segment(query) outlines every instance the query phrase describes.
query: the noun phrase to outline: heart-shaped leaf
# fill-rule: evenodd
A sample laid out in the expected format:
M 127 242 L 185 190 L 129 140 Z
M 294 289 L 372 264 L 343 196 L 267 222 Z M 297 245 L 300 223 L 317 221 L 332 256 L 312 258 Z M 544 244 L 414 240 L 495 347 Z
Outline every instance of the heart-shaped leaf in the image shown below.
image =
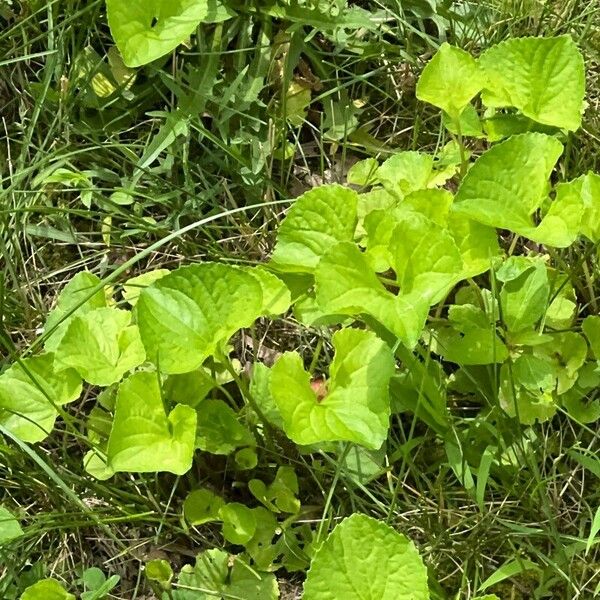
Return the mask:
M 447 43 L 443 43 L 437 52 L 425 67 L 419 79 L 416 90 L 417 98 L 440 108 L 450 115 L 456 121 L 462 112 L 472 99 L 481 91 L 485 84 L 485 76 L 475 59 L 468 53 Z
M 532 37 L 510 39 L 491 47 L 480 56 L 479 64 L 485 73 L 486 79 L 485 89 L 482 95 L 483 102 L 489 107 L 516 107 L 526 116 L 540 123 L 575 131 L 580 127 L 585 91 L 585 73 L 583 57 L 571 37 L 566 35 L 553 38 Z
M 562 152 L 562 144 L 555 138 L 541 134 L 529 133 L 515 136 L 494 146 L 480 157 L 473 165 L 460 185 L 453 207 L 455 212 L 486 225 L 519 233 L 534 240 L 536 228 L 531 216 L 548 196 L 548 180 L 554 166 Z
M 271 381 L 271 391 L 282 417 L 286 434 L 296 443 L 305 445 L 338 440 L 352 441 L 374 449 L 380 448 L 387 435 L 390 411 L 388 385 L 395 368 L 392 350 L 371 332 L 354 329 L 343 329 L 333 335 L 333 344 L 336 352 L 330 367 L 330 378 L 323 389 L 315 391 L 311 385 L 310 374 L 304 370 L 301 357 L 295 352 L 285 353 L 272 368 Z
M 196 433 L 196 411 L 189 406 L 177 405 L 167 416 L 163 402 L 156 372 L 140 372 L 132 375 L 119 386 L 113 424 L 108 443 L 108 465 L 116 472 L 158 472 L 165 471 L 180 475 L 191 469 Z
M 74 369 L 88 382 L 96 385 L 107 386 L 117 382 L 129 371 L 144 362 L 146 356 L 137 325 L 131 325 L 131 312 L 113 308 L 99 308 L 72 319 L 56 351 L 55 362 L 57 369 Z
M 295 201 L 279 228 L 277 242 L 272 258 L 273 263 L 281 270 L 312 272 L 323 255 L 338 242 L 352 240 L 356 229 L 358 196 L 353 190 L 337 185 L 325 185 L 305 193 Z
M 340 523 L 315 553 L 304 587 L 303 600 L 419 600 L 428 600 L 429 596 L 426 567 L 411 541 L 384 523 L 362 514 L 355 514 Z
M 164 372 L 170 374 L 185 373 L 195 370 L 239 329 L 251 326 L 264 311 L 262 286 L 257 277 L 247 270 L 231 266 L 213 263 L 206 263 L 199 265 L 186 266 L 172 272 L 141 292 L 136 307 L 136 314 L 141 336 L 149 358 Z
M 0 423 L 20 439 L 26 442 L 35 443 L 44 440 L 52 430 L 58 413 L 57 407 L 76 400 L 81 392 L 81 378 L 74 369 L 65 369 L 58 373 L 54 367 L 54 354 L 44 354 L 26 359 L 13 365 L 0 376 Z
M 124 2 L 120 0 L 106 0 L 108 20 L 112 35 L 123 57 L 124 63 L 129 67 L 137 67 L 148 63 L 169 53 L 192 34 L 200 22 L 209 15 L 209 4 L 207 0 L 170 0 L 166 2 L 162 0 L 131 0 Z

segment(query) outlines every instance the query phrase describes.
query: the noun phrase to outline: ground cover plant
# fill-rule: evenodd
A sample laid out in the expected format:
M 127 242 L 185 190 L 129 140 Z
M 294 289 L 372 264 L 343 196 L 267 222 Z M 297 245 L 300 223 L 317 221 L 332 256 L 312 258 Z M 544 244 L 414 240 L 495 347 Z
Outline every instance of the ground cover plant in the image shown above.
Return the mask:
M 598 453 L 600 330 L 596 276 L 600 235 L 600 177 L 582 155 L 593 124 L 584 117 L 596 98 L 585 82 L 595 65 L 570 34 L 514 35 L 482 45 L 477 34 L 497 13 L 462 4 L 408 2 L 405 15 L 392 6 L 364 3 L 107 2 L 72 4 L 64 14 L 76 22 L 89 14 L 107 19 L 102 44 L 81 45 L 62 88 L 52 88 L 52 75 L 32 87 L 37 121 L 43 112 L 77 108 L 79 119 L 51 120 L 46 136 L 66 126 L 78 142 L 67 151 L 55 151 L 48 136 L 28 164 L 37 133 L 33 121 L 14 138 L 29 140 L 4 181 L 2 343 L 6 355 L 0 379 L 0 430 L 5 484 L 0 507 L 0 593 L 7 598 L 275 599 L 590 598 L 600 593 Z M 375 87 L 380 52 L 400 30 L 416 45 L 434 48 L 415 71 L 409 120 L 430 131 L 398 146 L 393 127 L 379 132 L 360 122 L 372 110 L 351 99 L 349 89 Z M 57 7 L 31 7 L 13 30 L 23 35 L 39 9 L 52 40 Z M 123 144 L 144 114 L 156 119 L 145 139 Z M 31 274 L 38 262 L 63 280 L 58 290 Z M 157 85 L 173 103 L 166 112 L 154 106 Z M 384 107 L 390 99 L 381 86 L 369 95 Z M 99 145 L 99 131 L 110 131 L 114 141 Z M 584 22 L 585 9 L 564 5 Z M 321 173 L 300 183 L 302 169 Z M 442 41 L 455 28 L 455 43 Z M 319 68 L 318 55 L 333 57 Z

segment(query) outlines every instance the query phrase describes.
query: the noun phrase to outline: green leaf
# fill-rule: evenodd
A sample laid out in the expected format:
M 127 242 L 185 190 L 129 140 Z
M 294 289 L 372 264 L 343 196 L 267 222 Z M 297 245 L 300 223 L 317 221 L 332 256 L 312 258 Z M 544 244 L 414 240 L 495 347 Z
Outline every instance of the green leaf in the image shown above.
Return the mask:
M 487 106 L 499 108 L 514 106 L 526 116 L 540 123 L 576 131 L 580 126 L 584 104 L 585 86 L 585 74 L 583 57 L 569 35 L 552 38 L 518 38 L 505 41 L 490 48 L 481 55 L 478 62 L 485 73 L 487 81 L 481 98 Z
M 185 373 L 195 370 L 239 329 L 251 326 L 263 312 L 263 298 L 261 282 L 248 271 L 236 267 L 213 263 L 205 263 L 183 267 L 169 274 L 141 292 L 136 308 L 136 314 L 142 340 L 149 358 L 165 373 L 174 374 Z
M 451 212 L 448 218 L 448 230 L 452 236 L 458 248 L 463 264 L 460 279 L 467 279 L 485 272 L 492 268 L 501 253 L 495 229 L 455 213 Z
M 534 133 L 529 133 L 513 137 L 492 147 L 475 162 L 461 183 L 453 207 L 455 212 L 488 226 L 513 231 L 535 240 L 536 229 L 531 216 L 541 205 L 548 194 L 548 180 L 554 166 L 562 152 L 562 146 L 556 138 Z
M 390 411 L 388 386 L 395 367 L 393 355 L 389 347 L 371 332 L 354 329 L 344 329 L 336 332 L 333 337 L 335 355 L 330 367 L 330 378 L 327 382 L 324 397 L 316 393 L 311 386 L 310 375 L 304 370 L 301 357 L 297 353 L 288 352 L 281 357 L 272 369 L 271 378 L 271 392 L 282 416 L 286 434 L 296 443 L 306 445 L 329 441 L 352 441 L 374 449 L 379 448 L 387 436 Z
M 463 267 L 462 259 L 451 234 L 431 220 L 416 213 L 407 212 L 403 218 L 399 220 L 390 244 L 392 262 L 402 294 L 425 300 L 431 304 L 439 301 L 460 278 Z
M 570 281 L 569 276 L 555 271 L 550 271 L 549 273 L 552 291 L 554 289 L 553 298 L 546 312 L 545 319 L 545 325 L 552 329 L 571 329 L 574 323 L 577 311 L 577 300 L 574 289 Z
M 222 400 L 214 399 L 209 399 L 202 402 L 197 409 L 197 421 L 196 448 L 215 454 L 227 455 L 239 447 L 256 445 L 253 435 L 239 421 L 236 412 Z
M 598 242 L 600 239 L 600 175 L 590 172 L 585 176 L 581 182 L 581 191 L 584 207 L 584 211 L 581 223 L 581 233 L 593 242 Z
M 256 278 L 261 286 L 263 302 L 262 313 L 264 315 L 278 316 L 286 312 L 290 306 L 291 302 L 291 297 L 290 290 L 280 278 L 263 268 L 259 267 L 247 271 Z
M 166 560 L 162 559 L 155 559 L 148 562 L 145 566 L 144 572 L 148 580 L 156 582 L 164 589 L 169 589 L 174 575 L 172 568 Z
M 600 360 L 600 316 L 594 315 L 590 315 L 583 320 L 582 325 L 582 329 L 588 341 L 596 360 Z
M 124 374 L 143 363 L 146 357 L 137 326 L 131 324 L 131 312 L 113 308 L 101 308 L 73 318 L 56 351 L 55 360 L 56 370 L 72 368 L 76 370 L 84 380 L 95 385 L 108 386 L 120 380 Z
M 385 443 L 380 449 L 374 450 L 370 450 L 360 446 L 353 445 L 349 450 L 345 457 L 343 464 L 344 474 L 349 481 L 359 486 L 365 486 L 383 473 L 385 469 L 386 451 Z
M 483 124 L 475 107 L 470 103 L 465 106 L 457 120 L 453 119 L 448 113 L 443 112 L 442 117 L 443 124 L 449 131 L 457 136 L 459 134 L 464 137 L 473 137 L 483 139 L 487 137 L 483 131 Z M 489 119 L 484 122 L 488 124 Z
M 292 80 L 285 95 L 285 103 L 281 105 L 278 116 L 287 119 L 291 125 L 298 127 L 302 126 L 306 118 L 308 108 L 311 102 L 312 93 L 310 85 L 300 81 Z
M 18 521 L 9 510 L 0 505 L 0 547 L 20 537 L 24 534 L 22 529 Z
M 447 361 L 462 365 L 484 365 L 504 362 L 508 357 L 508 350 L 495 331 L 495 325 L 490 322 L 486 314 L 478 307 L 471 305 L 454 305 L 449 310 L 449 322 L 454 326 L 446 326 L 435 328 L 435 345 L 432 349 Z
M 547 268 L 542 260 L 532 259 L 523 264 L 529 266 L 519 276 L 504 282 L 500 294 L 500 302 L 503 319 L 509 331 L 514 332 L 522 331 L 536 324 L 545 312 L 549 300 L 550 290 Z M 503 268 L 507 270 L 514 261 L 511 257 L 505 264 Z M 517 257 L 517 261 L 524 261 L 523 257 Z M 498 279 L 502 277 L 501 269 L 498 273 Z
M 515 384 L 521 386 L 530 391 L 535 392 L 552 389 L 554 386 L 554 375 L 552 367 L 550 363 L 538 357 L 529 354 L 525 354 L 518 357 L 513 364 L 512 373 Z
M 188 373 L 174 375 L 170 375 L 165 382 L 164 393 L 168 400 L 175 404 L 184 404 L 196 408 L 206 397 L 211 390 L 218 386 L 218 382 L 214 379 L 208 369 L 202 367 Z
M 188 523 L 195 526 L 204 524 L 208 522 L 216 521 L 220 520 L 219 512 L 225 504 L 223 499 L 207 489 L 199 489 L 191 492 L 186 498 L 183 505 L 183 513 Z
M 367 158 L 367 159 L 359 161 L 352 166 L 348 171 L 347 176 L 347 180 L 349 184 L 352 184 L 365 187 L 373 184 L 377 182 L 376 173 L 379 167 L 378 161 L 374 158 Z
M 559 396 L 573 387 L 578 377 L 578 371 L 584 364 L 587 356 L 588 348 L 584 337 L 574 332 L 553 333 L 549 342 L 534 347 L 533 351 L 535 355 L 549 361 L 552 365 L 555 378 L 555 384 L 556 392 Z
M 229 600 L 233 598 L 238 598 L 246 600 L 275 600 L 280 596 L 276 578 L 272 573 L 264 573 L 250 568 L 237 557 L 232 557 L 224 550 L 212 549 L 204 552 L 197 556 L 195 566 L 186 565 L 182 569 L 178 579 L 179 588 L 173 591 L 173 600 Z
M 422 298 L 397 296 L 386 289 L 370 266 L 365 256 L 356 245 L 349 243 L 340 243 L 333 247 L 320 262 L 315 274 L 317 295 L 317 300 L 322 310 L 328 314 L 356 316 L 362 314 L 371 315 L 409 347 L 413 347 L 421 334 L 429 308 L 429 302 Z
M 485 136 L 489 142 L 496 142 L 509 137 L 520 134 L 530 132 L 535 132 L 544 133 L 550 135 L 557 133 L 557 128 L 537 123 L 533 120 L 521 114 L 515 113 L 497 113 L 483 120 L 483 124 L 486 134 Z
M 116 472 L 160 472 L 165 471 L 180 475 L 184 474 L 191 468 L 196 434 L 196 411 L 189 406 L 177 405 L 167 417 L 161 396 L 157 374 L 150 372 L 140 372 L 130 376 L 120 386 L 118 392 L 113 425 L 108 444 L 108 464 Z
M 158 270 L 149 271 L 138 276 L 128 279 L 123 286 L 123 298 L 131 307 L 136 306 L 141 290 L 147 287 L 156 281 L 167 275 L 170 271 L 166 269 L 156 269 Z
M 45 343 L 45 350 L 50 351 L 55 351 L 68 327 L 71 320 L 77 315 L 81 316 L 95 309 L 106 307 L 107 303 L 105 293 L 101 290 L 88 297 L 94 288 L 100 285 L 101 281 L 97 276 L 85 271 L 76 274 L 62 290 L 57 300 L 56 306 L 48 315 L 44 328 L 45 333 L 51 332 Z M 66 316 L 80 304 L 81 304 L 73 315 Z
M 285 551 L 283 547 L 285 540 L 286 533 L 292 529 L 284 530 L 281 529 L 277 520 L 271 511 L 263 507 L 257 507 L 253 509 L 255 515 L 257 526 L 255 533 L 251 540 L 245 544 L 246 551 L 252 559 L 254 567 L 266 571 L 274 571 L 281 563 L 274 567 L 275 562 L 280 555 Z
M 96 567 L 91 567 L 84 570 L 82 574 L 81 581 L 84 585 L 87 590 L 94 590 L 103 586 L 106 581 L 106 576 L 100 568 Z
M 58 413 L 58 407 L 76 400 L 80 395 L 82 387 L 79 375 L 72 369 L 67 369 L 59 373 L 55 371 L 53 354 L 44 354 L 25 359 L 13 365 L 0 376 L 0 423 L 21 440 L 30 443 L 34 443 L 44 440 L 52 430 Z
M 21 600 L 75 600 L 75 596 L 67 592 L 61 584 L 57 580 L 49 578 L 49 579 L 40 580 L 25 590 L 21 596 Z
M 251 470 L 255 469 L 258 464 L 258 457 L 257 452 L 255 447 L 248 447 L 237 450 L 234 457 L 234 461 L 237 469 L 241 471 L 246 470 Z
M 561 403 L 571 417 L 580 423 L 593 423 L 600 418 L 600 398 L 597 397 L 597 391 L 600 386 L 600 373 L 596 363 L 585 363 L 578 372 L 578 376 L 575 383 L 572 387 L 559 397 Z
M 433 174 L 433 158 L 431 155 L 413 151 L 406 151 L 395 154 L 384 162 L 379 168 L 376 174 L 377 179 L 384 187 L 389 192 L 401 198 L 414 191 L 428 188 Z
M 171 0 L 167 3 L 160 0 L 132 0 L 128 3 L 117 0 L 106 0 L 108 20 L 112 35 L 122 55 L 124 63 L 129 67 L 137 67 L 148 63 L 169 53 L 188 38 L 195 30 L 199 23 L 209 15 L 208 0 Z
M 429 189 L 410 193 L 395 207 L 384 210 L 374 210 L 366 216 L 364 223 L 367 234 L 367 258 L 377 272 L 383 272 L 390 268 L 394 268 L 403 294 L 430 297 L 430 303 L 434 303 L 453 285 L 459 281 L 485 272 L 494 264 L 500 252 L 495 230 L 451 211 L 453 196 L 445 190 Z
M 366 515 L 355 514 L 340 523 L 316 552 L 304 585 L 303 600 L 408 600 L 429 600 L 427 570 L 412 542 L 389 526 Z
M 300 500 L 296 497 L 298 493 L 298 483 L 296 475 L 293 468 L 284 466 L 278 468 L 276 476 L 273 482 L 267 486 L 262 480 L 256 479 L 252 479 L 248 484 L 248 488 L 255 498 L 261 502 L 266 508 L 275 513 L 283 512 L 296 513 L 300 510 Z
M 120 575 L 113 575 L 107 579 L 101 569 L 94 567 L 86 569 L 83 573 L 82 579 L 87 591 L 82 592 L 80 596 L 80 600 L 103 600 L 108 597 L 109 593 L 117 586 L 120 580 Z
M 276 403 L 271 393 L 270 384 L 271 371 L 264 363 L 255 363 L 253 366 L 252 377 L 250 385 L 250 393 L 266 420 L 273 425 L 283 430 L 283 421 Z
M 257 527 L 255 515 L 252 509 L 240 503 L 229 503 L 220 508 L 219 512 L 219 516 L 223 523 L 223 535 L 226 540 L 233 544 L 238 544 L 242 545 L 246 543 L 253 537 Z
M 84 457 L 83 463 L 85 471 L 100 481 L 105 481 L 114 476 L 114 470 L 107 464 L 105 447 L 101 447 L 92 449 L 87 452 Z
M 463 487 L 471 492 L 474 492 L 475 484 L 471 470 L 465 458 L 462 447 L 452 442 L 452 439 L 445 439 L 444 446 L 449 465 L 457 479 Z
M 116 398 L 116 390 L 109 388 L 102 393 L 98 395 L 97 404 L 91 411 L 87 423 L 87 437 L 92 447 L 86 454 L 83 460 L 83 465 L 86 471 L 93 477 L 102 481 L 109 479 L 114 475 L 113 471 L 106 463 L 106 448 L 113 420 L 111 414 L 107 410 L 113 411 Z M 103 400 L 108 397 L 108 401 Z M 104 410 L 104 406 L 108 409 Z
M 600 507 L 597 507 L 596 511 L 591 524 L 590 531 L 586 544 L 586 549 L 585 554 L 588 555 L 590 550 L 595 542 L 598 541 L 597 535 L 600 531 Z
M 400 215 L 400 221 L 405 213 L 404 209 L 408 208 L 432 221 L 437 225 L 443 228 L 447 227 L 450 210 L 453 200 L 452 194 L 446 190 L 440 189 L 428 189 L 424 190 L 417 190 L 405 196 L 398 206 L 399 210 L 393 213 Z
M 357 229 L 357 237 L 361 237 L 364 233 L 363 223 L 368 214 L 376 210 L 385 210 L 395 206 L 398 202 L 398 198 L 382 187 L 377 187 L 367 192 L 359 194 L 358 200 L 357 213 L 359 219 L 359 223 Z
M 485 84 L 484 75 L 474 58 L 465 51 L 443 42 L 437 52 L 424 69 L 417 84 L 416 97 L 422 101 L 427 102 L 443 110 L 456 120 L 474 97 L 481 91 Z
M 278 230 L 277 243 L 271 259 L 278 269 L 289 271 L 312 272 L 323 255 L 337 242 L 352 241 L 357 223 L 357 213 L 358 195 L 353 190 L 337 185 L 324 185 L 316 188 L 302 195 L 295 201 Z
M 515 364 L 517 368 L 517 373 L 510 369 L 509 364 L 505 362 L 500 371 L 500 378 L 499 399 L 500 405 L 507 414 L 513 417 L 517 417 L 522 424 L 532 425 L 537 421 L 543 422 L 553 417 L 556 412 L 556 406 L 552 393 L 552 388 L 554 384 L 554 378 L 548 378 L 548 368 L 535 358 L 526 355 L 518 358 Z M 530 389 L 520 384 L 518 377 L 524 378 Z M 519 365 L 519 361 L 526 361 L 527 364 Z
M 555 199 L 547 202 L 547 208 L 539 225 L 530 232 L 523 232 L 526 236 L 540 244 L 562 248 L 570 246 L 577 238 L 581 229 L 584 207 L 580 189 L 576 182 L 559 183 L 555 189 L 556 195 Z
M 523 558 L 517 558 L 506 562 L 481 584 L 478 591 L 482 592 L 508 578 L 510 578 L 530 570 L 541 573 L 541 570 L 539 566 L 531 561 Z

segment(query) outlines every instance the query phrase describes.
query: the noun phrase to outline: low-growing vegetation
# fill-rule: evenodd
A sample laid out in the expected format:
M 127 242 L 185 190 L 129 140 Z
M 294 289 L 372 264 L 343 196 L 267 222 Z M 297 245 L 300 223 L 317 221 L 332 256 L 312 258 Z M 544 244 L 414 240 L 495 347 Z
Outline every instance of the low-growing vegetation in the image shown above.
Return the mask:
M 76 599 L 241 600 L 433 600 L 586 599 L 600 595 L 600 397 L 600 320 L 599 305 L 600 179 L 598 158 L 597 81 L 600 8 L 565 0 L 544 3 L 368 2 L 289 0 L 244 3 L 208 0 L 0 2 L 0 47 L 6 49 L 0 72 L 5 146 L 0 223 L 0 458 L 0 597 L 10 600 Z

